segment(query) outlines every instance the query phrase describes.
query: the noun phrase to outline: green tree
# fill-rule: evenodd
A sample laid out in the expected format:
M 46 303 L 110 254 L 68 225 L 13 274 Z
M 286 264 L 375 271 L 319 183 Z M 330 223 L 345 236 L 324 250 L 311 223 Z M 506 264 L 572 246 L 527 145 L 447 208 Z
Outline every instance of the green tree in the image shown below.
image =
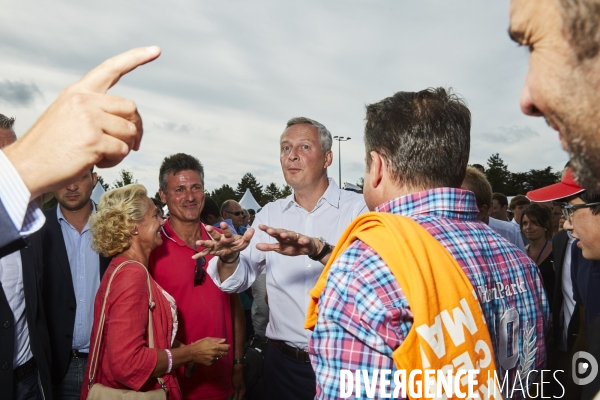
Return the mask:
M 264 191 L 263 197 L 262 199 L 264 203 L 263 205 L 269 202 L 272 202 L 282 197 L 281 192 L 275 183 L 269 183 L 271 184 L 267 185 Z
M 238 201 L 242 198 L 246 191 L 246 189 L 250 189 L 250 191 L 254 197 L 256 199 L 260 202 L 263 196 L 263 185 L 259 184 L 255 177 L 250 173 L 246 173 L 242 178 L 241 182 L 239 182 L 235 191 L 236 195 L 235 200 Z
M 506 195 L 512 195 L 512 193 L 507 193 L 507 189 L 510 189 L 509 184 L 511 174 L 508 170 L 507 166 L 501 158 L 500 159 L 499 153 L 495 153 L 487 161 L 488 168 L 485 173 L 487 178 L 489 182 L 492 187 L 492 192 L 498 192 L 502 193 Z
M 134 180 L 133 174 L 129 171 L 123 168 L 120 172 L 120 179 L 115 180 L 113 184 L 113 188 L 117 188 L 125 186 L 132 183 L 137 183 L 137 180 Z
M 210 197 L 212 197 L 220 207 L 224 201 L 231 199 L 236 199 L 236 194 L 233 188 L 227 184 L 225 184 L 211 192 Z
M 550 185 L 558 182 L 561 178 L 557 176 L 557 174 L 552 172 L 552 169 L 549 165 L 547 168 L 540 170 L 535 170 L 533 169 L 528 172 L 528 191 L 536 189 Z
M 292 194 L 293 191 L 292 190 L 291 186 L 287 184 L 284 184 L 280 192 L 281 192 L 281 198 L 284 198 Z
M 105 191 L 109 190 L 110 185 L 107 183 L 105 183 L 103 177 L 99 175 L 97 175 L 98 181 L 104 189 Z

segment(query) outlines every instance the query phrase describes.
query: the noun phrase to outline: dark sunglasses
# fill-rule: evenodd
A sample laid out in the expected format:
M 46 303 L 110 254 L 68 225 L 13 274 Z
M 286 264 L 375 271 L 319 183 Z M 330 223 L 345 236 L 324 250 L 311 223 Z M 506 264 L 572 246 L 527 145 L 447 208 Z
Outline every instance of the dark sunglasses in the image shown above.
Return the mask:
M 241 216 L 239 215 L 244 214 L 243 211 L 229 212 L 231 211 L 224 211 L 230 214 L 232 214 L 236 216 Z
M 579 204 L 568 205 L 570 204 L 562 205 L 561 204 L 561 209 L 564 217 L 567 221 L 571 219 L 573 215 L 575 210 L 583 208 L 587 208 L 596 206 L 600 205 L 600 202 L 595 202 L 591 203 Z
M 201 257 L 197 259 L 196 260 L 196 266 L 194 276 L 194 287 L 202 285 L 205 283 L 207 274 L 203 267 L 205 266 L 206 262 L 205 257 Z

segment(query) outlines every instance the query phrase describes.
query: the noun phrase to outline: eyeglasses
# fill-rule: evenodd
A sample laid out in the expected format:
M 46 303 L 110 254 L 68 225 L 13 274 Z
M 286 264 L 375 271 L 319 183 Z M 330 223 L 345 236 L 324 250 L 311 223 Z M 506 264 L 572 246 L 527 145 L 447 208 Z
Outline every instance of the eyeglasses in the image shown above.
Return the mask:
M 232 214 L 236 216 L 240 216 L 240 215 L 244 214 L 243 211 L 230 212 L 231 211 L 224 211 L 230 214 Z
M 194 276 L 194 287 L 199 286 L 204 284 L 206 280 L 206 272 L 203 267 L 205 266 L 206 262 L 205 257 L 201 257 L 197 259 L 196 260 L 196 266 Z
M 566 220 L 570 220 L 577 209 L 593 207 L 595 206 L 599 206 L 600 202 L 593 202 L 595 203 L 575 204 L 571 204 L 561 205 L 562 214 Z

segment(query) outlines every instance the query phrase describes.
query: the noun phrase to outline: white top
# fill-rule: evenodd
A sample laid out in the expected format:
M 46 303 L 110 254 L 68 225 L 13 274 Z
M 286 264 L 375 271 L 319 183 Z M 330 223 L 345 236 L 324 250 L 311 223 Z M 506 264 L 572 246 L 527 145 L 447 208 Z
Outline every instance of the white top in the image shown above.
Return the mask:
M 26 319 L 25 298 L 23 283 L 22 262 L 19 250 L 0 259 L 0 282 L 4 291 L 7 300 L 13 314 L 14 320 L 9 322 L 14 323 L 14 344 L 13 369 L 21 365 L 30 359 L 32 355 L 30 348 L 28 328 Z
M 567 338 L 568 328 L 575 306 L 575 301 L 573 297 L 573 288 L 571 276 L 571 265 L 572 245 L 576 239 L 571 236 L 571 232 L 568 232 L 569 238 L 563 262 L 563 266 L 561 280 L 561 287 L 563 295 L 563 327 L 562 340 L 560 344 L 560 350 L 567 351 Z
M 260 223 L 275 228 L 283 228 L 314 237 L 323 237 L 328 243 L 336 244 L 346 227 L 359 215 L 368 211 L 362 194 L 341 190 L 333 180 L 329 178 L 329 186 L 312 211 L 307 211 L 295 202 L 293 194 L 284 199 L 267 204 L 256 216 L 253 226 L 256 230 L 249 246 L 241 252 L 239 264 L 235 272 L 221 284 L 217 270 L 217 256 L 210 261 L 207 271 L 217 286 L 226 293 L 241 292 L 249 288 L 256 278 L 266 269 L 267 289 L 270 313 L 266 334 L 269 338 L 284 341 L 306 351 L 311 331 L 303 329 L 309 302 L 309 292 L 316 283 L 324 267 L 320 262 L 314 261 L 307 256 L 287 257 L 274 252 L 263 252 L 256 249 L 256 243 L 273 243 L 277 241 L 257 228 Z
M 503 221 L 490 217 L 488 225 L 491 228 L 510 242 L 526 253 L 526 252 L 519 225 L 515 223 L 512 223 L 507 221 Z

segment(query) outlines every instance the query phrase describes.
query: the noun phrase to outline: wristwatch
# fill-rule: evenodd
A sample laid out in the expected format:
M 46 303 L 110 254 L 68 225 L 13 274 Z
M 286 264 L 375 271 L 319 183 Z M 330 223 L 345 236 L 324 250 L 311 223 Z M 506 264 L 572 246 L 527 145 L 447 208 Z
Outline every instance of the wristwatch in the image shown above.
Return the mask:
M 313 260 L 315 261 L 319 261 L 328 254 L 332 252 L 333 247 L 328 243 L 327 243 L 325 239 L 319 236 L 318 240 L 323 244 L 323 248 L 322 249 L 318 254 L 314 255 L 309 255 L 308 257 Z
M 245 357 L 240 359 L 235 359 L 233 364 L 236 365 L 240 364 L 240 365 L 244 366 L 246 365 L 246 361 Z

